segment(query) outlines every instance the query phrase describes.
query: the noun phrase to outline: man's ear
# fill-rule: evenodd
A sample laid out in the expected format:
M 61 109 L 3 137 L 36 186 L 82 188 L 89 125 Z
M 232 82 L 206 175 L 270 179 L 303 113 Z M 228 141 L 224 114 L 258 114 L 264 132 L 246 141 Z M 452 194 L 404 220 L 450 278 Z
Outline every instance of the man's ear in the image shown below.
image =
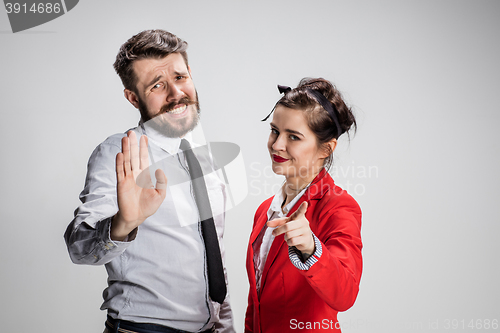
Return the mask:
M 191 67 L 188 65 L 187 67 L 188 69 L 189 75 L 192 77 Z
M 139 100 L 137 94 L 132 91 L 128 89 L 124 89 L 124 95 L 127 100 L 136 108 L 139 109 Z

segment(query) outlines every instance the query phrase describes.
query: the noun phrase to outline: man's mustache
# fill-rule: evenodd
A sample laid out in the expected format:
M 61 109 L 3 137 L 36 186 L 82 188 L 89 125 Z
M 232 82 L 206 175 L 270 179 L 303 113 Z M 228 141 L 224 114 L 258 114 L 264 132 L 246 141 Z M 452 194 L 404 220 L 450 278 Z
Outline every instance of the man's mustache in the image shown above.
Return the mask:
M 188 97 L 183 97 L 178 101 L 174 101 L 170 103 L 163 106 L 160 111 L 162 113 L 170 111 L 175 108 L 175 106 L 180 104 L 184 104 L 187 106 L 194 104 L 198 104 L 196 100 L 193 100 Z

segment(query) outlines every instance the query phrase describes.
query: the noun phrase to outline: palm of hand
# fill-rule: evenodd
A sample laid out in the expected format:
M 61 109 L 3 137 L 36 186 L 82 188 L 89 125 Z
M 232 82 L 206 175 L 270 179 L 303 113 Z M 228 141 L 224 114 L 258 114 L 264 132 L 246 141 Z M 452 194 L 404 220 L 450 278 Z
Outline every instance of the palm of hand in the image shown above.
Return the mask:
M 135 133 L 131 130 L 127 136 L 122 139 L 122 152 L 117 154 L 116 161 L 118 210 L 118 223 L 123 227 L 132 230 L 142 223 L 145 219 L 155 213 L 161 204 L 166 194 L 166 178 L 162 170 L 156 170 L 155 175 L 157 181 L 156 188 L 154 187 L 149 173 L 147 169 L 149 165 L 147 146 L 147 138 L 143 135 L 140 140 L 140 148 L 138 147 Z

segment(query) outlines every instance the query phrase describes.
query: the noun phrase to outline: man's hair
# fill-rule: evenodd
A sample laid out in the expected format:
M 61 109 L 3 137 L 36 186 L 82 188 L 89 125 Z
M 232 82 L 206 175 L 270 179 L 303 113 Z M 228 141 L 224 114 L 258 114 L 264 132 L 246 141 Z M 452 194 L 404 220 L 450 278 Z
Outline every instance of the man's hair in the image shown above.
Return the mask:
M 113 66 L 115 70 L 120 77 L 125 88 L 137 93 L 136 84 L 137 80 L 133 68 L 133 64 L 135 60 L 150 58 L 161 59 L 173 53 L 180 53 L 184 59 L 186 66 L 188 65 L 187 48 L 189 44 L 168 31 L 159 30 L 146 30 L 139 33 L 132 37 L 122 45 L 117 55 Z

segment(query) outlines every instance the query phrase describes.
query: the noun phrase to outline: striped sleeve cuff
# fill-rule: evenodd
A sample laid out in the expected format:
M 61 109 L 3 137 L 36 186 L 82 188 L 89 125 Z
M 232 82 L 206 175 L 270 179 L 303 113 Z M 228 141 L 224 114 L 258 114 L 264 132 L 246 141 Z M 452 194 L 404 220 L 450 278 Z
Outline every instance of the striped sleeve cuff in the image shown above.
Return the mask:
M 322 247 L 321 243 L 317 237 L 312 233 L 314 240 L 316 249 L 314 253 L 304 262 L 301 261 L 302 253 L 293 246 L 289 248 L 289 257 L 293 265 L 300 270 L 309 270 L 318 260 L 322 254 Z

